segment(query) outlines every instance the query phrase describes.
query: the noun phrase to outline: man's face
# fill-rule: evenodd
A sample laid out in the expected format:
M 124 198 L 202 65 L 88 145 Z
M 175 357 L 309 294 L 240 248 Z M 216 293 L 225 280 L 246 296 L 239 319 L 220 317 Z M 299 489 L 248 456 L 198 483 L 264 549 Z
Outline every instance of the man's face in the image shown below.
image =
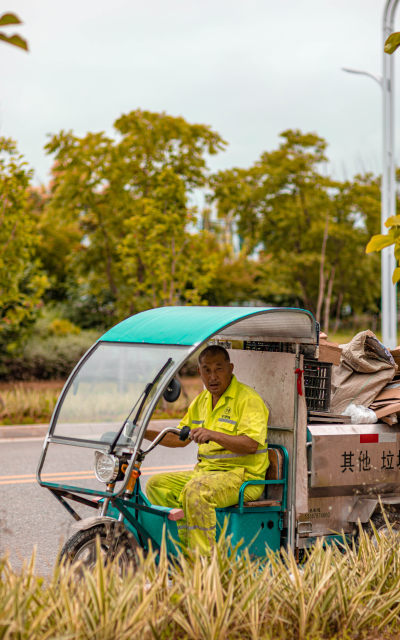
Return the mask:
M 225 392 L 231 381 L 233 368 L 233 364 L 226 360 L 222 354 L 210 355 L 206 353 L 199 364 L 199 372 L 206 389 L 211 393 L 213 397 L 219 398 Z

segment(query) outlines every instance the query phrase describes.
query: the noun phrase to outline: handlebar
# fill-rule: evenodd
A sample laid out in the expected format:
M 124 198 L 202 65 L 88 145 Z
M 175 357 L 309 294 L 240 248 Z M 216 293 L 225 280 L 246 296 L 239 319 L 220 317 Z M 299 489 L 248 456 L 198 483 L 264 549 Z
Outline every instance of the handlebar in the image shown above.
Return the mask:
M 184 427 L 181 429 L 174 427 L 167 427 L 159 433 L 148 448 L 141 451 L 142 455 L 146 455 L 155 448 L 168 433 L 173 433 L 177 435 L 179 439 L 183 441 L 187 439 L 189 435 L 190 431 L 190 427 Z

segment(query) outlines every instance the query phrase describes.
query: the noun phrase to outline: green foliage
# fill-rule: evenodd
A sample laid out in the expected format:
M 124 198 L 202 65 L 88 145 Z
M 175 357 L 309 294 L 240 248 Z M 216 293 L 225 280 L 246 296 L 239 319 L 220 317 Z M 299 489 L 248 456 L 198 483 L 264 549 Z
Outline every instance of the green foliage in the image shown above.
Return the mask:
M 207 233 L 195 233 L 193 209 L 187 204 L 190 191 L 206 185 L 207 173 L 205 154 L 215 154 L 226 145 L 219 135 L 206 126 L 189 124 L 182 118 L 137 110 L 121 117 L 115 123 L 118 139 L 114 140 L 101 133 L 90 133 L 82 138 L 63 132 L 52 137 L 45 149 L 55 155 L 52 187 L 45 217 L 52 226 L 55 245 L 67 236 L 76 243 L 76 251 L 67 255 L 67 270 L 74 275 L 76 280 L 87 284 L 89 294 L 100 300 L 111 296 L 120 317 L 156 305 L 203 301 L 203 295 L 218 266 L 219 250 Z
M 50 324 L 49 328 L 51 335 L 59 336 L 63 336 L 72 334 L 77 335 L 81 332 L 81 329 L 68 320 L 61 318 L 55 318 Z
M 400 260 L 400 215 L 390 217 L 385 221 L 385 225 L 389 230 L 387 234 L 377 234 L 372 237 L 368 243 L 366 249 L 366 253 L 378 252 L 387 247 L 394 245 L 394 254 L 397 262 Z M 396 267 L 392 275 L 393 284 L 397 283 L 400 279 L 400 268 Z
M 211 179 L 212 193 L 209 200 L 216 205 L 219 217 L 225 225 L 225 234 L 228 238 L 236 226 L 241 238 L 243 252 L 249 255 L 256 249 L 259 256 L 250 267 L 253 277 L 253 298 L 276 304 L 296 304 L 312 310 L 320 321 L 324 305 L 324 324 L 326 330 L 332 306 L 340 316 L 342 304 L 350 304 L 354 311 L 375 311 L 380 296 L 377 289 L 379 262 L 364 255 L 364 248 L 370 233 L 378 228 L 380 200 L 379 181 L 370 175 L 356 177 L 353 182 L 339 183 L 323 175 L 322 164 L 325 160 L 326 142 L 315 134 L 303 134 L 299 131 L 288 130 L 281 134 L 282 141 L 277 150 L 263 153 L 258 161 L 249 169 L 234 169 L 220 172 Z
M 26 51 L 28 51 L 28 45 L 25 39 L 23 39 L 20 35 L 16 34 L 11 35 L 7 35 L 2 31 L 0 31 L 0 40 L 5 42 L 11 45 L 21 48 Z M 22 24 L 21 20 L 20 20 L 16 14 L 10 13 L 6 13 L 0 16 L 0 26 L 2 27 L 12 25 Z
M 392 54 L 393 53 L 397 50 L 400 45 L 400 32 L 396 32 L 389 35 L 384 44 L 384 52 L 388 54 Z
M 0 345 L 9 352 L 15 349 L 24 329 L 31 324 L 41 303 L 42 296 L 48 284 L 48 280 L 41 270 L 39 262 L 35 258 L 35 251 L 38 240 L 38 231 L 29 206 L 29 185 L 31 173 L 23 159 L 18 153 L 14 143 L 10 139 L 0 138 L 0 283 Z
M 245 550 L 239 556 L 223 536 L 209 559 L 201 558 L 198 554 L 180 555 L 176 564 L 170 565 L 163 549 L 157 565 L 153 553 L 141 558 L 137 570 L 129 569 L 121 574 L 117 563 L 104 566 L 99 560 L 91 572 L 82 568 L 78 580 L 72 567 L 56 568 L 48 580 L 34 574 L 34 558 L 17 574 L 6 559 L 0 560 L 0 627 L 4 639 L 41 640 L 52 638 L 83 640 L 96 637 L 105 640 L 157 639 L 204 640 L 230 639 L 235 640 L 283 640 L 362 639 L 387 640 L 400 636 L 400 552 L 396 532 L 392 531 L 386 536 L 377 536 L 375 544 L 361 529 L 357 547 L 350 547 L 345 541 L 341 547 L 324 547 L 321 540 L 310 550 L 304 563 L 299 566 L 290 552 L 276 554 L 266 551 L 266 557 L 260 560 L 252 559 Z
M 31 336 L 22 349 L 16 354 L 3 358 L 0 367 L 0 379 L 7 380 L 34 380 L 65 379 L 70 373 L 79 360 L 100 335 L 95 331 L 82 331 L 78 334 L 72 333 L 65 335 L 52 335 L 41 338 Z
M 368 239 L 379 231 L 380 207 L 380 180 L 369 173 L 344 182 L 330 180 L 325 169 L 326 142 L 316 134 L 292 130 L 283 131 L 278 149 L 264 152 L 250 168 L 233 168 L 209 175 L 206 157 L 223 149 L 226 143 L 208 126 L 189 123 L 182 118 L 137 109 L 115 120 L 115 137 L 90 132 L 81 137 L 65 131 L 51 137 L 45 149 L 54 156 L 51 182 L 47 187 L 33 188 L 30 183 L 31 174 L 12 141 L 0 139 L 0 338 L 2 371 L 15 371 L 24 378 L 28 372 L 63 375 L 72 365 L 68 356 L 66 367 L 43 360 L 41 353 L 45 348 L 21 351 L 41 306 L 56 305 L 58 310 L 39 341 L 37 333 L 31 344 L 41 344 L 49 336 L 72 339 L 71 333 L 88 328 L 100 332 L 126 316 L 151 307 L 180 304 L 268 304 L 306 307 L 314 312 L 326 332 L 333 315 L 337 331 L 344 307 L 357 314 L 376 314 L 380 303 L 379 257 L 374 253 L 364 255 Z M 372 240 L 367 249 L 372 252 L 397 240 L 399 220 L 390 219 L 390 234 Z M 201 192 L 207 194 L 207 206 L 200 211 L 192 205 Z M 10 352 L 19 357 L 13 367 Z

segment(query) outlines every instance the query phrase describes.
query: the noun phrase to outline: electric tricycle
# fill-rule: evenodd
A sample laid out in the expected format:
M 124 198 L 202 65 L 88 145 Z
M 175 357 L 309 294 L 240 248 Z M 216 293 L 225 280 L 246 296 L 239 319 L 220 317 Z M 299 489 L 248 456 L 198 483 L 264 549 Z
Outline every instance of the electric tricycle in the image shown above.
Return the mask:
M 314 543 L 319 536 L 334 541 L 340 532 L 352 536 L 358 521 L 367 522 L 377 507 L 379 499 L 392 505 L 400 503 L 398 487 L 400 465 L 391 473 L 376 466 L 382 447 L 400 448 L 400 429 L 381 424 L 356 425 L 328 422 L 330 387 L 327 364 L 318 361 L 319 327 L 311 313 L 303 309 L 264 307 L 194 307 L 186 306 L 154 309 L 132 316 L 107 331 L 87 352 L 70 375 L 55 407 L 38 466 L 37 478 L 40 485 L 47 488 L 76 521 L 76 531 L 64 545 L 62 557 L 92 565 L 99 547 L 108 559 L 118 554 L 120 562 L 135 562 L 138 548 L 158 550 L 165 539 L 168 555 L 175 556 L 179 550 L 177 523 L 183 516 L 181 508 L 171 509 L 150 503 L 141 487 L 140 473 L 149 475 L 144 463 L 168 433 L 174 433 L 178 442 L 188 436 L 188 429 L 177 429 L 176 425 L 152 420 L 155 409 L 162 398 L 168 402 L 176 401 L 180 390 L 179 371 L 208 344 L 220 344 L 228 349 L 238 379 L 254 388 L 269 407 L 268 446 L 270 463 L 264 480 L 252 481 L 265 485 L 261 499 L 253 502 L 244 502 L 245 482 L 241 487 L 237 505 L 217 510 L 217 522 L 238 549 L 248 548 L 252 556 L 264 556 L 267 547 L 276 552 L 282 547 L 290 548 L 296 553 Z M 366 449 L 362 434 L 378 434 L 369 447 L 370 471 L 355 463 Z M 149 422 L 159 432 L 151 444 L 144 442 Z M 319 411 L 325 416 L 322 425 L 311 420 Z M 191 445 L 180 450 L 180 468 Z M 86 512 L 91 508 L 94 515 L 87 517 L 79 515 L 77 505 Z M 71 478 L 65 485 L 56 478 Z M 353 466 L 344 466 L 350 455 Z M 60 447 L 66 448 L 60 462 Z M 168 470 L 168 463 L 157 468 Z

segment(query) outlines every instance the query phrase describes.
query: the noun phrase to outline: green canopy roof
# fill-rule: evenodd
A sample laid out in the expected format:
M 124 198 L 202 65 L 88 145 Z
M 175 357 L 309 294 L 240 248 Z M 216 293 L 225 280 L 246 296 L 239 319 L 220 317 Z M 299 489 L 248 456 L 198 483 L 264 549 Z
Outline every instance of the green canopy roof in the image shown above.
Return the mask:
M 229 340 L 238 334 L 256 338 L 274 336 L 290 339 L 295 338 L 313 343 L 317 342 L 317 325 L 311 313 L 301 309 L 294 309 L 267 307 L 226 307 L 186 306 L 172 307 L 168 306 L 139 313 L 119 323 L 104 334 L 100 339 L 102 341 L 194 346 L 201 343 L 214 334 L 221 333 Z M 235 323 L 240 323 L 240 328 Z

